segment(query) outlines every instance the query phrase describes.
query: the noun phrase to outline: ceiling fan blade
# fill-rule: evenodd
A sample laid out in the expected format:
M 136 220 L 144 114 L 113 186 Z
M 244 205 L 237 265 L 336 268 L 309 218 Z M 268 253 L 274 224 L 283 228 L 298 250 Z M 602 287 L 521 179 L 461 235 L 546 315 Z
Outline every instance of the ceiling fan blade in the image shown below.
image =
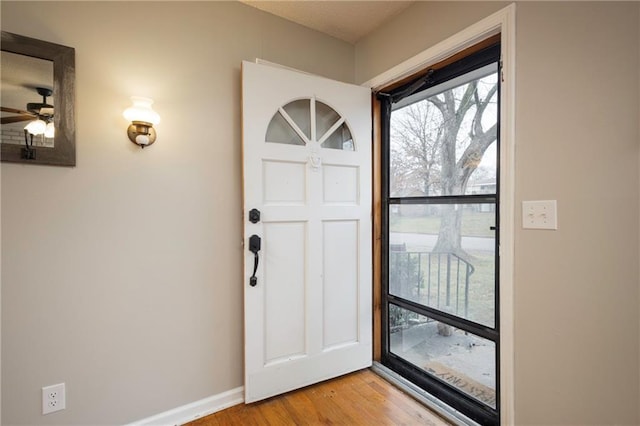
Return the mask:
M 13 108 L 5 107 L 0 107 L 0 111 L 5 112 L 13 113 L 18 114 L 22 114 L 34 116 L 31 112 L 23 110 Z
M 19 122 L 25 121 L 29 121 L 34 119 L 34 116 L 30 115 L 19 115 L 17 116 L 12 116 L 0 117 L 0 124 L 5 124 Z

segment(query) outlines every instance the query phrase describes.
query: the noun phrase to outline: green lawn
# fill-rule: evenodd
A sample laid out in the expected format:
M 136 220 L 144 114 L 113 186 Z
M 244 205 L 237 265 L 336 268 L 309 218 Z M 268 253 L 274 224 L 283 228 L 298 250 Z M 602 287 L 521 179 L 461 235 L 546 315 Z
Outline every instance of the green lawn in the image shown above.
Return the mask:
M 390 217 L 390 232 L 422 233 L 427 234 L 438 234 L 440 225 L 440 216 L 402 216 L 393 213 Z M 494 237 L 494 231 L 490 230 L 490 226 L 495 226 L 495 213 L 489 212 L 485 213 L 481 212 L 464 211 L 462 221 L 462 236 L 489 237 Z
M 494 304 L 495 288 L 495 260 L 493 256 L 481 255 L 475 255 L 472 263 L 475 269 L 474 273 L 470 276 L 469 297 L 469 318 L 487 325 L 493 326 L 495 319 Z

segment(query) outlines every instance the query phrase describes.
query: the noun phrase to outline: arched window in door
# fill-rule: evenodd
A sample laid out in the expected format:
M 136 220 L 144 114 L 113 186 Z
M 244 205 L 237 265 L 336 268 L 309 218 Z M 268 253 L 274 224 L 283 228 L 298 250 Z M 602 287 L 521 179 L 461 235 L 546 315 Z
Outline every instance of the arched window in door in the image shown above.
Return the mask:
M 356 150 L 351 131 L 344 118 L 334 109 L 325 103 L 313 98 L 306 98 L 292 101 L 279 108 L 272 118 L 267 129 L 265 140 L 267 142 L 302 146 L 316 144 L 323 148 L 350 151 Z

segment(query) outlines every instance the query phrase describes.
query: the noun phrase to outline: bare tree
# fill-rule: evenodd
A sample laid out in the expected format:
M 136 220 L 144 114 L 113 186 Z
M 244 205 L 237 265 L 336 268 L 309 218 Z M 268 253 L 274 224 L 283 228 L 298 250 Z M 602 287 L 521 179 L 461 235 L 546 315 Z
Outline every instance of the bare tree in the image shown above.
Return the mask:
M 441 143 L 441 133 L 442 127 L 437 124 L 441 120 L 439 112 L 430 103 L 420 102 L 406 108 L 405 112 L 398 120 L 394 121 L 394 128 L 392 146 L 394 153 L 391 157 L 394 163 L 391 168 L 398 172 L 390 178 L 393 185 L 391 192 L 400 195 L 405 195 L 413 190 L 421 191 L 425 195 L 430 195 L 439 183 L 439 174 L 440 166 L 438 157 Z
M 477 168 L 486 150 L 497 139 L 497 121 L 494 107 L 491 114 L 486 114 L 489 106 L 496 103 L 498 85 L 494 74 L 485 80 L 475 80 L 465 85 L 450 89 L 404 108 L 402 113 L 392 122 L 392 162 L 391 191 L 403 196 L 409 191 L 418 189 L 425 195 L 464 195 L 470 178 Z M 462 210 L 450 203 L 441 207 L 441 221 L 438 239 L 433 251 L 453 253 L 467 257 L 461 247 L 461 230 Z

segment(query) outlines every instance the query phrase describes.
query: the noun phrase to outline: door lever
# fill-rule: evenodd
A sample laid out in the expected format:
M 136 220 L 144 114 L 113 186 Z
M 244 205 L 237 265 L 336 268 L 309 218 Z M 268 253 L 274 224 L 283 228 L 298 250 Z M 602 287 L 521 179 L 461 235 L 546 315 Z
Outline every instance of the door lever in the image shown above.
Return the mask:
M 254 255 L 254 268 L 252 276 L 250 278 L 250 286 L 255 287 L 257 284 L 257 279 L 256 274 L 259 262 L 259 256 L 258 252 L 260 251 L 261 247 L 261 238 L 257 235 L 252 235 L 249 239 L 249 249 Z

